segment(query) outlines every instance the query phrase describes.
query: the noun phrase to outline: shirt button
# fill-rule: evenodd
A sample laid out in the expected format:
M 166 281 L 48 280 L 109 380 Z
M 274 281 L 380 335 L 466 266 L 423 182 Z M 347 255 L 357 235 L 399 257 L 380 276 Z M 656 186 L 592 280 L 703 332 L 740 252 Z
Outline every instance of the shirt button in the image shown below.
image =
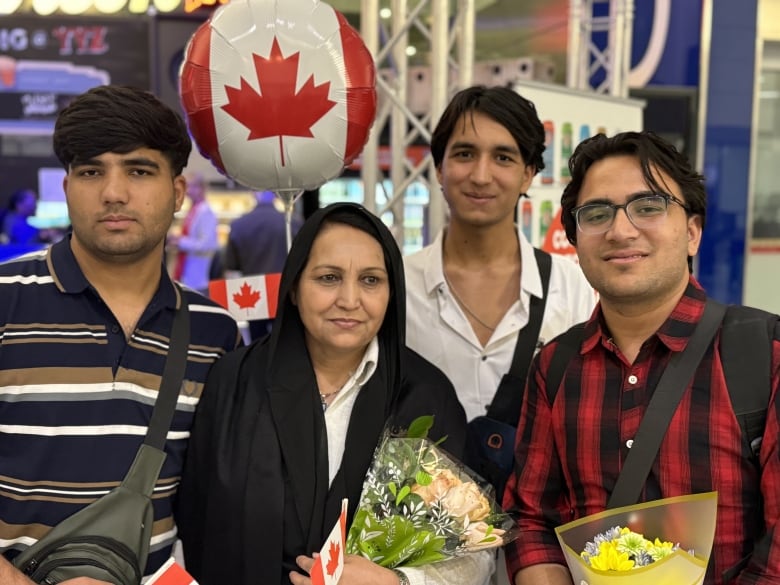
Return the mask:
M 630 439 L 626 441 L 626 447 L 630 449 L 632 448 L 633 444 L 633 439 Z
M 119 332 L 119 328 L 117 325 L 113 325 L 111 328 L 111 332 L 115 334 L 116 334 Z
M 487 355 L 483 355 L 481 358 L 482 361 L 486 361 L 488 358 L 488 356 Z
M 631 384 L 636 384 L 638 380 L 637 376 L 633 375 L 630 375 L 628 378 L 628 382 Z

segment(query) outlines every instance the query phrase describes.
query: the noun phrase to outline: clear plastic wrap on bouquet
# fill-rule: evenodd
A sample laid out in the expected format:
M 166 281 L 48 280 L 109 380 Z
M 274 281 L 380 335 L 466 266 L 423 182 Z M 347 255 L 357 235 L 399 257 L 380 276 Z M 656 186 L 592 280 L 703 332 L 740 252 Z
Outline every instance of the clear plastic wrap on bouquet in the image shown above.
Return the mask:
M 472 471 L 446 453 L 435 443 L 424 437 L 432 423 L 432 417 L 422 417 L 412 423 L 403 437 L 386 432 L 380 441 L 364 483 L 361 499 L 347 538 L 347 553 L 362 555 L 384 567 L 419 566 L 463 554 L 500 546 L 514 539 L 514 522 L 495 502 L 492 487 Z
M 610 510 L 573 521 L 555 529 L 574 583 L 585 585 L 628 583 L 632 585 L 699 585 L 703 582 L 713 543 L 717 510 L 717 492 L 675 497 Z M 653 544 L 652 548 L 666 550 L 645 563 L 633 560 L 647 555 L 646 551 L 631 551 L 632 543 L 622 543 L 616 547 L 600 545 L 605 541 L 615 543 L 622 527 L 632 532 L 631 537 L 642 536 Z M 600 552 L 601 559 L 608 559 L 611 569 L 595 568 L 600 564 L 588 559 Z M 621 567 L 615 571 L 615 562 Z M 633 543 L 634 547 L 639 548 L 641 544 Z

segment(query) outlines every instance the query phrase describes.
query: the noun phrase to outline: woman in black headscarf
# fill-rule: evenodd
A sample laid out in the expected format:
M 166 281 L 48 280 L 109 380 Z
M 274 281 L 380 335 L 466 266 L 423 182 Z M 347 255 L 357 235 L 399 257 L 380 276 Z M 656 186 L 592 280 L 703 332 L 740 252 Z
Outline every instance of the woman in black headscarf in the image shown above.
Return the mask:
M 348 526 L 354 515 L 374 450 L 385 424 L 403 427 L 422 414 L 435 415 L 431 438 L 448 437 L 443 446 L 460 457 L 465 441 L 465 415 L 448 380 L 439 370 L 405 347 L 405 290 L 401 254 L 387 227 L 360 205 L 339 203 L 317 211 L 303 226 L 294 241 L 282 274 L 277 315 L 271 337 L 225 356 L 211 369 L 193 426 L 176 516 L 187 568 L 202 585 L 273 585 L 280 583 L 303 582 L 313 552 L 320 549 L 339 516 L 342 498 L 349 498 Z M 348 557 L 340 583 L 399 583 L 404 577 L 358 557 Z M 482 576 L 489 575 L 492 563 L 476 555 L 464 562 Z M 455 580 L 448 574 L 440 582 L 476 582 Z M 462 558 L 438 564 L 464 564 Z M 452 570 L 462 575 L 463 566 Z

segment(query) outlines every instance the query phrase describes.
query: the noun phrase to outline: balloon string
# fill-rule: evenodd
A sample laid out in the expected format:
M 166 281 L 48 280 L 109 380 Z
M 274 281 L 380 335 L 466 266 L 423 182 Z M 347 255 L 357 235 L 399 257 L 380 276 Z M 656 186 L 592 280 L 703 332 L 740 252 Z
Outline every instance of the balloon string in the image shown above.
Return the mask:
M 276 192 L 276 195 L 280 197 L 284 204 L 287 252 L 291 248 L 293 236 L 292 231 L 292 218 L 295 204 L 304 191 L 301 190 L 294 193 L 285 192 L 285 193 Z
M 285 204 L 285 214 L 286 232 L 286 236 L 287 250 L 289 254 L 292 243 L 292 227 L 291 229 L 292 220 L 293 204 Z

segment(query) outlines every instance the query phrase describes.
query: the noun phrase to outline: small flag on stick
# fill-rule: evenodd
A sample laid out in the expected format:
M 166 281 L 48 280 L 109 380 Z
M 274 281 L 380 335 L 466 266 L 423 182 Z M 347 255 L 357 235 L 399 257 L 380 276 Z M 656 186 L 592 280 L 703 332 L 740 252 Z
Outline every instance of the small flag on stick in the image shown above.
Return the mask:
M 348 499 L 343 499 L 342 504 L 342 510 L 338 521 L 333 528 L 314 563 L 310 573 L 312 585 L 337 585 L 343 571 L 344 561 L 344 553 L 346 538 L 346 520 Z

